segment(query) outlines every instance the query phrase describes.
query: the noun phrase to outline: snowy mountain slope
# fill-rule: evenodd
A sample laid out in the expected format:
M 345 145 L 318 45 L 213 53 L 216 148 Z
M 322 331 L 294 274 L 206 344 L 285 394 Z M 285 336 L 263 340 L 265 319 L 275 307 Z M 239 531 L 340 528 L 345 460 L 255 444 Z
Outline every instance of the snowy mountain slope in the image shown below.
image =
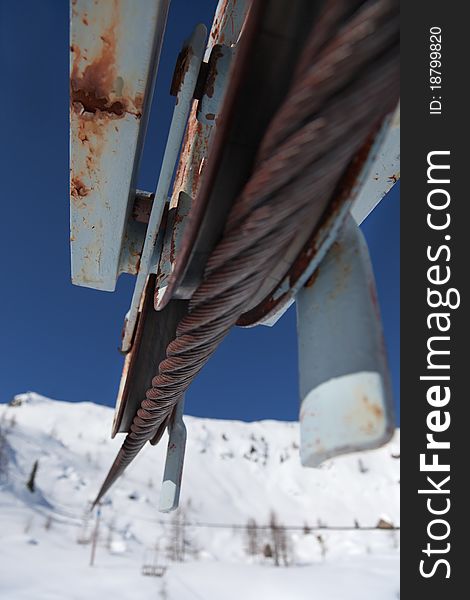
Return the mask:
M 376 600 L 396 598 L 398 587 L 398 532 L 382 530 L 364 531 L 303 530 L 304 525 L 375 527 L 380 517 L 399 525 L 399 433 L 385 449 L 330 461 L 317 471 L 299 466 L 297 424 L 270 421 L 247 423 L 185 417 L 189 435 L 181 500 L 185 521 L 185 562 L 171 563 L 163 579 L 140 576 L 141 563 L 152 561 L 150 549 L 160 542 L 159 562 L 165 561 L 175 533 L 174 516 L 159 514 L 156 509 L 166 441 L 156 448 L 148 446 L 106 497 L 103 507 L 95 568 L 88 568 L 90 545 L 82 543 L 90 539 L 93 523 L 87 510 L 123 438 L 109 440 L 112 409 L 87 403 L 75 404 L 53 401 L 31 393 L 18 396 L 19 406 L 0 405 L 0 422 L 4 434 L 3 455 L 8 457 L 7 474 L 0 480 L 0 595 L 14 599 L 100 598 L 105 592 L 115 598 L 129 598 L 132 589 L 139 590 L 139 598 L 166 597 L 175 600 L 190 598 L 256 598 L 356 598 Z M 274 510 L 278 523 L 298 529 L 287 529 L 290 568 L 274 568 L 270 557 L 247 555 L 247 536 L 244 528 L 249 518 L 266 527 Z M 271 540 L 269 528 L 257 530 L 257 543 L 261 550 Z M 38 463 L 34 494 L 25 485 L 36 459 Z M 24 563 L 30 565 L 24 575 Z

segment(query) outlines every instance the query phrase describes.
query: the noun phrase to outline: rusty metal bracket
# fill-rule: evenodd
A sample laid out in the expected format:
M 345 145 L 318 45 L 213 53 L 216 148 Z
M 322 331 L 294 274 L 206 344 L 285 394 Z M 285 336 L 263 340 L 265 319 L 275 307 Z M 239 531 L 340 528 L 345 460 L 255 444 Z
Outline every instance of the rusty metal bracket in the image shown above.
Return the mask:
M 168 10 L 169 0 L 142 0 L 137 3 L 131 0 L 97 3 L 90 0 L 77 0 L 71 3 L 70 90 L 70 236 L 72 282 L 77 285 L 113 292 L 120 272 L 136 273 L 143 236 L 143 230 L 131 223 L 126 231 L 134 196 L 135 182 L 154 86 Z
M 231 74 L 231 68 L 238 51 L 239 41 L 245 20 L 250 9 L 250 0 L 219 0 L 204 57 L 204 75 L 201 87 L 198 91 L 199 101 L 195 103 L 189 117 L 188 124 L 181 151 L 170 202 L 172 208 L 177 207 L 182 197 L 186 202 L 197 197 L 205 174 L 208 161 L 209 149 L 212 145 L 217 130 L 219 113 L 222 109 Z M 172 246 L 164 245 L 159 266 L 155 296 L 155 308 L 160 311 L 170 299 L 175 296 L 174 272 L 182 268 L 180 262 L 187 266 L 189 258 L 181 260 L 183 249 L 180 242 L 181 236 L 176 232 L 166 239 L 175 242 Z M 199 199 L 192 212 L 191 219 L 197 221 L 204 207 Z M 177 219 L 174 226 L 180 230 L 184 227 L 182 219 Z
M 390 439 L 394 429 L 393 406 L 385 349 L 374 279 L 366 242 L 354 219 L 349 215 L 340 234 L 321 263 L 313 285 L 301 289 L 296 297 L 299 358 L 301 461 L 304 466 L 317 466 L 326 459 L 346 452 L 366 450 L 380 446 Z
M 175 263 L 184 242 L 183 233 L 191 216 L 190 210 L 207 155 L 208 145 L 216 125 L 217 117 L 222 106 L 228 82 L 232 57 L 232 49 L 221 45 L 214 45 L 209 60 L 205 83 L 201 97 L 190 118 L 190 122 L 196 123 L 196 132 L 192 131 L 188 125 L 188 134 L 195 134 L 191 136 L 193 143 L 191 147 L 189 156 L 182 153 L 180 160 L 186 165 L 184 185 L 179 188 L 179 182 L 175 183 L 171 204 L 174 217 L 168 224 L 159 261 L 155 297 L 155 306 L 157 310 L 163 307 L 162 300 L 165 296 L 170 279 L 175 267 Z M 175 198 L 176 189 L 181 190 Z
M 160 249 L 156 246 L 164 205 L 166 204 L 173 174 L 178 158 L 181 144 L 192 103 L 206 41 L 207 31 L 203 24 L 197 25 L 185 46 L 186 61 L 182 63 L 184 69 L 178 81 L 178 88 L 177 97 L 161 167 L 160 174 L 150 215 L 140 262 L 140 267 L 137 277 L 130 308 L 126 318 L 121 350 L 127 353 L 131 347 L 138 314 L 139 306 L 148 276 L 151 272 L 155 272 L 159 261 Z

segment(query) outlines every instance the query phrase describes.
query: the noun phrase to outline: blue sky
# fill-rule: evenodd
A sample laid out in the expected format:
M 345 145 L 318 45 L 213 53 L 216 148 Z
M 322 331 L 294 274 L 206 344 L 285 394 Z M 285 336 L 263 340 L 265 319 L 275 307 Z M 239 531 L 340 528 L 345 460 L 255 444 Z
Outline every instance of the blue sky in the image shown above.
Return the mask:
M 123 317 L 128 308 L 134 281 L 131 276 L 122 276 L 114 294 L 75 287 L 70 284 L 69 251 L 68 136 L 68 3 L 51 0 L 0 0 L 0 62 L 3 89 L 0 99 L 2 225 L 0 238 L 3 274 L 0 299 L 2 339 L 0 354 L 0 401 L 8 401 L 16 393 L 31 390 L 54 398 L 73 401 L 87 400 L 114 406 L 122 363 L 118 348 Z M 234 329 L 193 385 L 187 396 L 186 411 L 194 415 L 249 420 L 267 418 L 296 420 L 298 413 L 298 395 L 295 320 L 295 311 L 292 307 L 274 328 Z M 362 227 L 369 242 L 376 275 L 397 408 L 399 404 L 399 187 L 395 187 Z M 139 184 L 142 189 L 154 190 L 174 100 L 168 94 L 174 63 L 182 43 L 198 20 L 210 25 L 216 1 L 173 0 L 167 29 Z

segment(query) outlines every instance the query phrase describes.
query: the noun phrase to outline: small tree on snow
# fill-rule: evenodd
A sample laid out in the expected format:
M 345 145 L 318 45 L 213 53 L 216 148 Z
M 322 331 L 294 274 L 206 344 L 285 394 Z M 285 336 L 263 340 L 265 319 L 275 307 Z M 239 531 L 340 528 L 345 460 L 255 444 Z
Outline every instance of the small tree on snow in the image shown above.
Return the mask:
M 290 565 L 292 551 L 289 538 L 286 530 L 282 525 L 280 532 L 281 532 L 280 543 L 280 556 L 283 563 L 286 567 Z
M 38 468 L 38 460 L 35 460 L 28 480 L 26 484 L 26 486 L 32 494 L 35 490 L 35 480 Z
M 362 460 L 363 459 L 358 459 L 358 468 L 360 473 L 364 474 L 368 472 L 369 470 L 364 464 Z
M 284 527 L 278 523 L 277 517 L 274 511 L 272 511 L 270 519 L 270 528 L 272 556 L 275 566 L 280 566 L 282 560 L 285 566 L 288 566 L 289 562 L 289 551 L 287 535 Z
M 0 483 L 7 480 L 8 478 L 9 457 L 8 444 L 6 430 L 3 424 L 3 418 L 0 422 Z
M 257 555 L 259 551 L 258 528 L 256 521 L 252 518 L 248 520 L 246 528 L 246 551 L 249 556 L 253 556 Z
M 316 535 L 316 537 L 319 544 L 322 560 L 326 560 L 325 559 L 327 552 L 327 548 L 325 540 L 321 534 Z

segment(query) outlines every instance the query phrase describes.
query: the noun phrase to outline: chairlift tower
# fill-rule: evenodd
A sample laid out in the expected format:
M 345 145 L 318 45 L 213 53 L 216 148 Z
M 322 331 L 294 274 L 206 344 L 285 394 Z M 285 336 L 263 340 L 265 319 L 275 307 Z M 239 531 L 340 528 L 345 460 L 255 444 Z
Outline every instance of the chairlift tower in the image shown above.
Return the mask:
M 120 0 L 98 3 L 88 0 L 71 2 L 70 107 L 70 210 L 72 283 L 112 293 L 121 272 L 135 275 L 135 288 L 123 328 L 121 350 L 125 357 L 111 436 L 125 434 L 123 445 L 104 483 L 97 500 L 105 493 L 147 441 L 157 444 L 166 429 L 170 435 L 159 509 L 166 512 L 178 507 L 186 437 L 183 415 L 184 392 L 232 326 L 274 326 L 291 304 L 296 302 L 299 361 L 301 464 L 309 468 L 340 454 L 378 447 L 391 437 L 394 427 L 391 390 L 373 274 L 367 248 L 359 226 L 399 178 L 398 7 L 395 1 L 345 3 L 334 0 L 291 0 L 288 11 L 281 0 L 219 0 L 211 30 L 197 23 L 176 58 L 170 93 L 176 98 L 156 190 L 137 190 L 136 184 L 169 8 L 170 0 Z

